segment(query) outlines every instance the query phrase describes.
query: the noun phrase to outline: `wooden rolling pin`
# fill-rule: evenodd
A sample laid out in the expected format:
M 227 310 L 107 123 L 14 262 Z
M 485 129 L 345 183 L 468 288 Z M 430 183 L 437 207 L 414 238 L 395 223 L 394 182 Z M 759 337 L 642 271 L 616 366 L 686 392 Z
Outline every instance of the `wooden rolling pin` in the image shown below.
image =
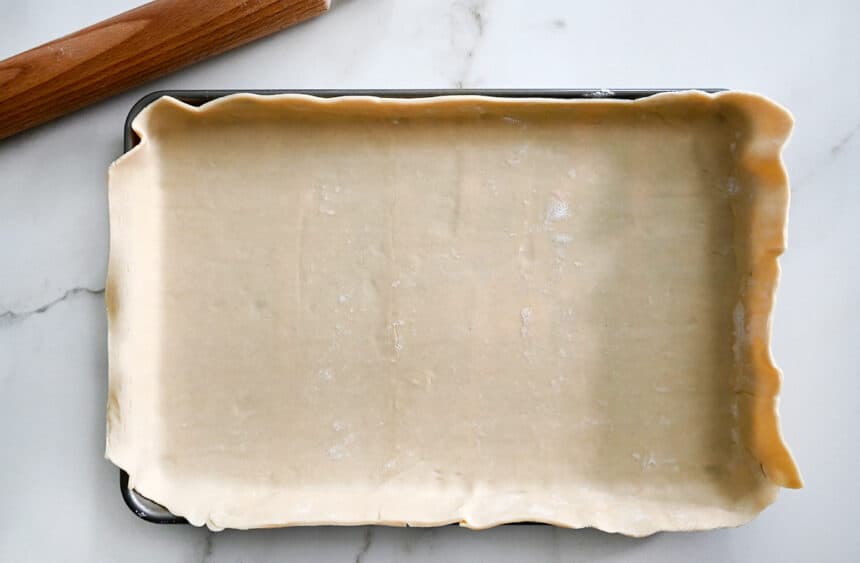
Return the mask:
M 157 0 L 0 62 L 0 140 L 160 76 L 323 13 L 329 8 L 329 0 Z

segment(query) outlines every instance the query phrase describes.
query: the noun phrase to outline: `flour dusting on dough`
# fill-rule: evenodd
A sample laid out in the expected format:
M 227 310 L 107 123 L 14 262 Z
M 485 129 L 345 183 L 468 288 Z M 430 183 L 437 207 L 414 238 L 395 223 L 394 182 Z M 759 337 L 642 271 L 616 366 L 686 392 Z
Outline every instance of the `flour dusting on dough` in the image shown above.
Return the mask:
M 547 223 L 559 221 L 568 218 L 570 215 L 570 207 L 568 203 L 553 193 L 547 208 L 545 220 Z
M 339 435 L 343 436 L 326 450 L 329 458 L 337 460 L 342 459 L 349 456 L 350 450 L 350 446 L 355 442 L 355 436 L 350 430 L 349 425 L 339 420 L 332 421 L 332 429 Z
M 653 452 L 649 452 L 644 455 L 637 452 L 632 453 L 632 458 L 640 464 L 642 470 L 645 471 L 653 469 L 657 467 L 657 461 L 655 456 Z
M 735 339 L 732 347 L 736 366 L 740 366 L 741 364 L 743 348 L 746 340 L 745 311 L 744 306 L 742 302 L 738 302 L 733 312 L 734 330 Z
M 524 158 L 528 154 L 529 148 L 529 144 L 523 144 L 517 148 L 512 155 L 509 156 L 505 159 L 508 164 L 512 166 L 519 164 Z
M 404 320 L 396 320 L 392 322 L 391 327 L 393 333 L 394 341 L 394 348 L 395 352 L 400 352 L 403 348 L 402 338 L 401 333 L 401 328 L 404 324 Z
M 733 176 L 729 176 L 726 182 L 726 186 L 727 192 L 731 195 L 736 195 L 739 191 L 739 185 L 736 178 Z
M 532 309 L 529 307 L 522 308 L 520 313 L 521 321 L 521 327 L 520 331 L 523 338 L 527 337 L 529 333 L 528 326 L 532 316 Z

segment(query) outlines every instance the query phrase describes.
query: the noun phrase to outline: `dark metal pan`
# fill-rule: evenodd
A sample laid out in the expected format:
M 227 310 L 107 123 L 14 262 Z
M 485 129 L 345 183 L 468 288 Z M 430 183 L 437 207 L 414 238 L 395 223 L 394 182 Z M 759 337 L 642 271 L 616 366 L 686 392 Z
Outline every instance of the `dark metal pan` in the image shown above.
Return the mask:
M 475 95 L 512 98 L 539 98 L 580 99 L 599 98 L 633 100 L 661 93 L 695 89 L 711 93 L 723 90 L 715 88 L 625 89 L 445 89 L 391 90 L 370 89 L 350 90 L 308 90 L 304 89 L 266 90 L 168 90 L 156 91 L 146 95 L 134 104 L 129 112 L 124 125 L 124 152 L 131 150 L 140 140 L 131 127 L 132 120 L 147 106 L 162 96 L 170 96 L 190 105 L 198 106 L 218 98 L 238 93 L 250 93 L 262 95 L 301 94 L 327 98 L 346 96 L 370 96 L 392 98 L 416 98 L 457 95 Z M 161 505 L 145 497 L 129 487 L 129 476 L 124 470 L 120 470 L 120 487 L 124 501 L 137 516 L 149 522 L 161 524 L 178 524 L 187 523 L 186 519 L 174 515 Z

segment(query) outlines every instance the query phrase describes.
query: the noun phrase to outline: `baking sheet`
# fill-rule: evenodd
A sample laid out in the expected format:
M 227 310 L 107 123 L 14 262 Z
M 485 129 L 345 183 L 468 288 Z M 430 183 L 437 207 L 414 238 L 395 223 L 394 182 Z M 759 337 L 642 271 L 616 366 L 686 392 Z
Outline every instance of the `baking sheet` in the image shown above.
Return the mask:
M 467 89 L 449 90 L 445 89 L 367 90 L 251 90 L 246 91 L 228 90 L 168 90 L 156 91 L 144 96 L 131 108 L 125 121 L 123 133 L 125 153 L 139 143 L 140 139 L 132 127 L 133 120 L 144 108 L 159 98 L 168 96 L 196 107 L 219 98 L 240 93 L 250 93 L 260 95 L 301 94 L 324 98 L 348 96 L 369 96 L 387 98 L 422 98 L 439 96 L 466 95 L 515 98 L 584 99 L 618 99 L 633 100 L 661 93 L 689 90 L 685 89 L 617 89 L 596 88 L 592 89 L 485 89 L 471 90 Z M 187 523 L 186 519 L 174 515 L 162 506 L 150 500 L 128 486 L 128 474 L 120 468 L 120 492 L 130 510 L 146 521 L 161 524 L 178 524 Z M 713 93 L 723 90 L 712 88 L 695 88 L 699 91 Z
M 334 124 L 348 123 L 357 119 L 367 120 L 367 108 L 372 106 L 374 111 L 382 107 L 382 115 L 388 120 L 385 127 L 390 127 L 391 121 L 416 117 L 413 111 L 426 111 L 432 114 L 436 110 L 435 119 L 453 125 L 454 137 L 446 137 L 444 130 L 436 147 L 450 146 L 452 139 L 457 139 L 462 134 L 476 136 L 479 147 L 474 153 L 469 153 L 470 146 L 456 145 L 456 150 L 441 153 L 448 155 L 461 154 L 485 154 L 481 143 L 489 143 L 489 137 L 481 137 L 486 126 L 468 117 L 469 112 L 479 107 L 480 119 L 497 118 L 499 123 L 494 123 L 492 139 L 502 138 L 502 147 L 515 149 L 500 160 L 494 170 L 504 170 L 504 174 L 499 173 L 495 179 L 502 183 L 502 190 L 522 189 L 525 184 L 566 158 L 573 158 L 574 161 L 599 161 L 600 158 L 607 156 L 607 152 L 583 147 L 591 146 L 584 144 L 578 145 L 570 139 L 582 138 L 583 127 L 600 123 L 601 128 L 586 130 L 591 134 L 587 140 L 599 146 L 601 131 L 614 131 L 621 121 L 628 129 L 619 138 L 629 138 L 631 131 L 638 132 L 641 128 L 643 147 L 649 144 L 649 136 L 658 135 L 662 142 L 675 142 L 681 150 L 666 154 L 678 154 L 693 158 L 695 166 L 679 166 L 677 162 L 667 162 L 663 173 L 668 175 L 665 179 L 668 183 L 681 188 L 677 194 L 670 189 L 666 193 L 649 193 L 650 187 L 658 184 L 652 182 L 641 183 L 641 193 L 622 192 L 620 199 L 616 193 L 613 201 L 620 204 L 631 203 L 623 201 L 632 195 L 644 196 L 643 197 L 690 196 L 689 189 L 695 197 L 701 199 L 702 194 L 707 193 L 704 204 L 690 208 L 706 214 L 697 217 L 678 217 L 678 225 L 670 228 L 680 229 L 676 234 L 683 234 L 687 242 L 682 241 L 682 251 L 684 243 L 694 255 L 702 251 L 701 244 L 696 244 L 696 236 L 702 235 L 696 228 L 696 221 L 709 222 L 719 231 L 722 229 L 722 238 L 706 237 L 703 240 L 706 245 L 718 239 L 724 243 L 727 236 L 734 241 L 732 233 L 738 235 L 738 241 L 749 248 L 740 248 L 740 244 L 733 244 L 727 256 L 726 249 L 705 248 L 711 253 L 714 250 L 723 250 L 722 257 L 705 256 L 708 259 L 703 262 L 709 269 L 706 273 L 717 272 L 731 278 L 736 273 L 734 269 L 760 254 L 757 244 L 765 244 L 765 256 L 769 258 L 778 247 L 784 224 L 780 221 L 779 212 L 781 209 L 784 222 L 784 176 L 763 176 L 762 172 L 768 170 L 768 166 L 776 166 L 778 172 L 781 167 L 778 161 L 778 148 L 781 141 L 786 136 L 790 122 L 782 111 L 756 97 L 742 95 L 724 95 L 718 103 L 713 98 L 705 98 L 702 95 L 685 94 L 686 100 L 677 96 L 650 102 L 650 104 L 620 105 L 607 103 L 592 103 L 588 107 L 536 101 L 518 102 L 493 101 L 478 98 L 456 98 L 457 105 L 422 101 L 413 103 L 394 102 L 387 107 L 377 101 L 371 102 L 357 98 L 350 100 L 343 100 L 324 108 L 322 103 L 302 98 L 272 98 L 263 101 L 261 98 L 239 98 L 230 110 L 240 115 L 248 110 L 247 117 L 259 117 L 259 107 L 274 104 L 262 113 L 270 110 L 284 118 L 283 112 L 297 111 L 296 108 L 307 111 L 309 108 L 328 112 L 334 107 L 337 114 L 334 119 Z M 748 299 L 745 293 L 748 288 L 741 282 L 740 287 L 711 287 L 713 300 L 697 298 L 686 305 L 695 305 L 698 309 L 694 313 L 704 314 L 706 321 L 699 323 L 709 338 L 716 336 L 724 345 L 717 350 L 717 355 L 709 358 L 716 367 L 725 367 L 729 361 L 733 362 L 732 370 L 701 369 L 702 373 L 692 373 L 691 378 L 682 380 L 686 383 L 694 382 L 685 396 L 683 393 L 674 399 L 683 402 L 700 396 L 702 390 L 696 387 L 695 383 L 701 380 L 714 395 L 720 398 L 711 402 L 716 410 L 713 414 L 720 422 L 718 432 L 714 432 L 713 421 L 707 422 L 707 430 L 696 437 L 695 432 L 690 445 L 699 449 L 702 457 L 715 457 L 717 462 L 703 466 L 705 472 L 710 472 L 711 476 L 703 480 L 715 481 L 721 487 L 719 474 L 726 469 L 726 464 L 744 466 L 750 470 L 742 475 L 745 485 L 739 489 L 741 498 L 714 507 L 714 510 L 733 511 L 737 513 L 724 515 L 721 521 L 718 517 L 716 526 L 737 523 L 741 520 L 749 517 L 772 499 L 774 491 L 760 472 L 755 472 L 760 461 L 769 471 L 768 474 L 772 480 L 781 484 L 798 484 L 792 480 L 793 464 L 785 462 L 787 453 L 782 456 L 782 444 L 775 432 L 775 418 L 772 404 L 767 401 L 773 399 L 772 395 L 751 393 L 748 395 L 754 399 L 749 405 L 745 404 L 747 389 L 745 386 L 752 386 L 751 391 L 759 391 L 761 381 L 768 383 L 764 390 L 775 393 L 774 385 L 766 376 L 772 375 L 760 369 L 762 365 L 754 364 L 752 373 L 745 373 L 746 339 L 729 341 L 740 333 L 751 333 L 757 327 L 756 322 L 765 320 L 769 313 L 769 301 L 758 296 L 756 299 Z M 692 516 L 685 514 L 682 506 L 680 517 L 670 514 L 667 517 L 665 510 L 647 504 L 648 498 L 629 501 L 627 506 L 620 505 L 620 508 L 635 515 L 637 510 L 640 512 L 639 519 L 648 520 L 648 524 L 636 521 L 622 520 L 618 526 L 618 515 L 610 515 L 609 520 L 600 521 L 601 515 L 595 513 L 595 507 L 605 500 L 612 500 L 616 496 L 631 497 L 631 491 L 649 492 L 643 488 L 653 487 L 653 484 L 666 477 L 665 472 L 655 470 L 657 465 L 664 461 L 657 459 L 653 451 L 630 450 L 629 443 L 618 444 L 617 451 L 613 450 L 600 462 L 603 466 L 594 466 L 601 472 L 618 470 L 618 480 L 611 483 L 607 490 L 597 492 L 608 495 L 604 499 L 582 503 L 589 495 L 582 490 L 575 494 L 570 490 L 558 490 L 562 501 L 572 508 L 555 507 L 556 513 L 551 505 L 559 500 L 531 502 L 540 497 L 540 491 L 531 491 L 531 499 L 525 499 L 535 506 L 508 512 L 509 508 L 497 508 L 495 513 L 482 516 L 478 513 L 507 495 L 510 502 L 510 491 L 504 491 L 504 487 L 512 483 L 521 486 L 523 477 L 511 480 L 511 483 L 502 483 L 501 489 L 493 490 L 492 485 L 482 500 L 477 500 L 476 515 L 463 517 L 462 505 L 460 511 L 453 510 L 456 517 L 450 519 L 475 527 L 482 527 L 512 520 L 528 519 L 574 526 L 594 524 L 605 529 L 616 529 L 634 534 L 649 533 L 655 529 L 682 529 L 686 527 L 710 527 L 707 521 L 696 520 L 700 515 Z M 611 427 L 605 438 L 610 443 L 617 439 L 617 436 L 627 436 L 630 430 L 645 426 L 647 431 L 642 436 L 642 444 L 657 444 L 653 439 L 654 422 L 659 423 L 658 412 L 643 413 L 643 407 L 660 407 L 661 395 L 679 394 L 678 389 L 661 390 L 659 385 L 650 391 L 653 396 L 644 395 L 636 387 L 637 380 L 631 378 L 625 386 L 606 389 L 607 397 L 596 399 L 618 408 L 609 413 L 602 413 L 601 423 Z M 167 100 L 164 107 L 169 118 L 154 126 L 157 133 L 153 134 L 153 141 L 161 141 L 160 154 L 166 157 L 160 162 L 160 166 L 167 164 L 176 151 L 164 151 L 164 148 L 170 146 L 164 142 L 176 135 L 193 134 L 194 128 L 203 124 L 195 121 L 200 114 L 183 109 L 180 113 L 169 113 L 182 106 L 174 105 Z M 524 130 L 532 126 L 532 133 L 527 133 L 533 137 L 534 131 L 537 130 L 537 138 L 529 138 L 529 146 L 557 150 L 560 146 L 579 154 L 568 154 L 567 156 L 551 154 L 542 163 L 539 159 L 522 151 Z M 702 185 L 698 173 L 703 165 L 725 167 L 724 173 L 705 176 L 709 180 L 719 178 L 723 189 L 717 192 L 701 192 L 703 188 L 713 188 L 714 186 Z M 621 170 L 628 175 L 627 180 L 639 178 L 635 174 L 653 171 L 655 162 L 636 163 L 635 158 L 631 160 L 631 154 L 623 153 L 627 161 L 623 164 L 628 168 L 614 166 L 615 170 Z M 349 520 L 349 518 L 332 518 L 332 523 L 359 523 L 360 522 L 398 523 L 403 522 L 421 525 L 444 523 L 446 521 L 410 520 L 410 518 L 386 520 L 378 516 L 376 519 Z M 555 243 L 567 245 L 574 242 L 563 237 L 570 237 L 570 233 L 556 232 L 554 229 L 546 229 L 546 222 L 549 220 L 543 213 L 545 206 L 540 211 L 541 217 L 532 219 L 534 225 L 542 220 L 544 229 Z M 182 206 L 170 210 L 170 206 L 154 205 L 153 208 L 158 214 L 167 211 L 167 217 L 173 217 L 182 223 L 182 231 L 172 231 L 179 241 L 182 237 L 175 234 L 188 229 L 187 217 L 183 218 L 177 211 L 188 208 Z M 657 270 L 653 281 L 661 281 L 666 274 L 677 274 L 681 281 L 692 274 L 699 275 L 703 271 L 675 266 L 670 270 Z M 519 336 L 523 337 L 523 329 L 526 328 L 533 312 L 528 299 L 525 307 L 517 307 Z M 580 174 L 576 172 L 571 175 L 573 166 L 564 169 L 568 176 L 565 181 L 574 185 L 574 189 L 593 189 L 595 186 L 586 186 L 589 182 L 576 179 Z M 627 217 L 615 217 L 616 220 L 623 218 L 638 219 L 638 211 L 649 211 L 649 199 L 643 200 L 641 207 L 629 206 Z M 538 193 L 548 199 L 542 203 L 552 202 L 556 197 L 559 204 L 567 207 L 567 197 L 558 196 L 558 189 Z M 158 307 L 153 315 L 153 306 L 148 308 L 143 320 L 164 331 L 165 327 L 159 325 Z M 643 234 L 632 229 L 627 235 L 625 242 L 637 251 L 636 244 L 643 243 Z M 764 286 L 756 287 L 756 291 L 764 290 L 764 297 L 770 298 L 776 275 L 764 276 Z M 589 402 L 600 393 L 595 393 L 583 398 L 582 393 L 574 393 L 568 406 L 580 409 L 584 405 L 580 401 L 584 398 Z M 167 379 L 169 370 L 159 374 L 157 370 L 147 383 L 148 385 L 164 385 L 173 379 Z M 588 464 L 581 461 L 557 464 L 559 470 L 569 470 L 575 474 Z M 215 127 L 234 127 L 234 113 L 229 113 L 230 119 L 219 122 L 215 106 L 209 110 L 215 117 Z M 756 118 L 761 121 L 750 124 L 744 111 L 753 110 L 770 112 Z M 112 355 L 111 376 L 112 376 L 112 399 L 118 383 L 125 381 L 116 376 L 116 366 Z M 109 284 L 109 292 L 115 299 L 111 299 L 115 312 L 117 303 L 128 303 L 127 299 L 115 300 L 116 295 L 121 293 L 117 286 Z M 614 180 L 612 182 L 602 182 L 600 175 L 592 178 L 591 185 L 597 183 L 597 187 L 610 188 L 620 184 Z M 121 319 L 112 314 L 112 354 L 117 349 L 115 336 L 117 333 L 115 330 Z M 354 131 L 355 127 L 346 127 L 342 130 L 347 132 L 338 148 L 356 146 L 346 141 L 355 141 L 355 138 L 349 138 L 349 131 Z M 601 235 L 614 232 L 624 233 L 625 229 L 621 222 L 612 228 L 599 227 Z M 116 183 L 112 176 L 112 230 L 115 218 L 115 185 L 122 185 L 122 182 Z M 523 463 L 524 466 L 532 467 L 536 482 L 541 483 L 540 464 Z M 622 273 L 642 274 L 641 265 L 634 254 L 625 258 L 641 267 Z M 469 476 L 473 494 L 475 482 L 483 483 L 486 476 L 478 473 Z M 471 177 L 467 168 L 464 176 L 477 180 L 488 180 L 487 169 L 483 169 L 480 175 Z M 615 367 L 622 367 L 622 376 L 633 377 L 633 372 L 629 371 L 630 364 L 622 362 Z M 112 272 L 116 272 L 116 238 L 112 238 Z M 716 307 L 717 311 L 710 311 L 713 307 L 708 306 L 709 311 L 701 310 L 702 303 L 710 304 L 717 300 L 725 306 Z M 746 232 L 746 227 L 753 220 L 766 219 L 768 222 L 756 224 L 756 231 Z M 113 415 L 132 409 L 131 406 L 122 410 L 118 396 L 113 406 Z M 283 123 L 288 127 L 300 118 L 297 112 L 287 116 L 294 120 L 284 119 Z M 558 450 L 564 446 L 556 436 L 547 440 Z M 223 214 L 228 209 L 222 201 L 213 203 L 216 212 L 220 209 Z M 264 522 L 263 525 L 310 522 L 302 522 L 301 520 Z M 632 387 L 635 392 L 619 397 L 619 388 Z M 164 286 L 168 296 L 177 289 L 169 280 Z M 588 175 L 601 168 L 589 165 L 580 170 Z M 168 238 L 171 236 L 169 227 L 151 234 L 163 237 L 168 233 Z M 617 324 L 620 318 L 623 325 L 624 316 L 620 310 L 614 313 L 614 324 Z M 695 127 L 707 131 L 702 140 L 695 136 Z M 610 133 L 610 142 L 606 146 L 612 147 L 616 156 L 619 150 Z M 679 180 L 676 176 L 678 169 L 686 169 L 690 173 Z M 744 461 L 744 449 L 752 449 L 758 456 L 750 456 Z M 769 266 L 766 260 L 763 264 L 757 260 L 749 262 L 757 268 Z M 527 447 L 522 453 L 525 459 L 533 458 L 535 452 L 529 452 Z M 544 305 L 554 303 L 559 295 L 552 295 L 546 299 Z M 221 525 L 225 521 L 206 520 L 213 528 Z M 656 505 L 669 503 L 664 495 L 656 499 Z M 600 306 L 604 312 L 609 311 L 612 303 L 607 301 Z M 531 423 L 535 425 L 539 412 L 526 412 L 532 416 Z M 136 190 L 159 184 L 145 181 Z M 335 159 L 338 154 L 344 154 L 344 150 L 334 151 L 328 156 Z M 551 515 L 564 513 L 564 519 L 552 520 Z M 527 169 L 527 173 L 518 176 L 511 171 Z M 147 201 L 137 201 L 134 213 L 140 213 L 140 204 Z M 151 285 L 146 291 L 150 292 L 143 296 L 153 300 Z M 133 349 L 140 341 L 121 345 Z M 540 431 L 542 435 L 552 435 L 552 431 L 545 428 Z M 760 146 L 761 154 L 756 153 L 758 143 L 763 140 L 768 142 Z M 395 385 L 401 372 L 394 368 Z M 720 146 L 709 146 L 715 138 L 720 141 Z M 130 401 L 132 396 L 127 390 L 122 397 Z M 187 117 L 190 120 L 171 130 L 175 123 L 181 123 Z M 741 324 L 738 325 L 738 306 L 741 306 Z M 133 170 L 138 181 L 143 170 Z M 630 342 L 623 338 L 618 341 L 626 347 Z M 662 429 L 657 434 L 665 442 L 666 438 Z M 630 145 L 626 140 L 623 149 L 629 153 Z M 738 483 L 735 476 L 728 481 L 734 486 Z M 541 131 L 551 133 L 550 137 L 541 137 Z M 574 200 L 582 199 L 580 196 L 589 192 L 575 194 Z M 633 293 L 636 288 L 632 283 L 627 287 Z M 174 244 L 159 247 L 171 249 L 173 253 Z M 547 112 L 556 119 L 545 120 Z M 463 489 L 468 489 L 462 482 L 455 484 Z M 537 370 L 538 375 L 547 373 L 546 369 Z M 626 427 L 617 431 L 612 427 L 615 425 Z M 336 170 L 348 169 L 345 166 L 334 166 Z M 769 211 L 767 215 L 756 214 L 761 210 Z M 558 259 L 558 255 L 547 254 L 553 260 Z M 750 171 L 744 167 L 751 163 L 754 165 Z M 623 356 L 624 348 L 614 351 Z M 213 426 L 214 419 L 209 420 L 206 426 Z M 554 389 L 554 392 L 565 391 L 564 387 Z M 543 490 L 548 488 L 544 475 Z M 146 254 L 146 249 L 140 246 L 140 253 Z M 561 412 L 559 420 L 564 420 L 565 412 Z M 570 390 L 583 389 L 579 386 L 572 386 Z M 125 253 L 135 259 L 135 252 Z M 742 198 L 749 199 L 749 204 L 739 200 Z M 122 225 L 128 231 L 128 220 Z M 331 126 L 331 121 L 321 123 L 326 126 Z M 299 149 L 299 146 L 292 147 L 291 153 Z M 748 158 L 752 156 L 762 157 L 760 160 Z M 433 496 L 438 498 L 441 494 L 438 490 Z M 180 262 L 188 264 L 187 256 Z M 205 135 L 211 131 L 196 131 Z M 433 414 L 433 409 L 421 412 Z M 675 459 L 677 465 L 679 460 L 668 455 L 668 459 Z M 206 151 L 208 157 L 211 157 L 211 149 Z M 643 126 L 639 120 L 649 121 Z M 604 244 L 599 237 L 596 239 L 599 244 Z M 164 254 L 158 256 L 159 260 L 164 260 Z M 670 368 L 673 367 L 667 362 L 662 363 Z M 647 421 L 643 417 L 647 415 L 652 417 Z M 609 327 L 617 332 L 618 326 Z M 464 171 L 460 170 L 460 177 L 463 178 Z M 587 375 L 588 370 L 578 370 Z M 211 179 L 205 185 L 212 186 Z M 367 197 L 375 197 L 370 191 Z M 610 373 L 612 370 L 610 361 L 608 364 Z M 458 446 L 455 441 L 453 447 L 456 450 Z M 731 136 L 740 133 L 734 140 Z M 454 495 L 463 495 L 455 490 Z M 390 111 L 397 113 L 393 118 Z M 687 129 L 693 127 L 693 134 Z M 618 247 L 612 251 L 618 254 Z M 539 107 L 539 111 L 535 112 L 534 107 Z M 463 119 L 463 111 L 468 115 Z M 773 265 L 775 266 L 775 255 L 773 256 Z M 116 284 L 116 276 L 111 279 Z M 503 333 L 495 336 L 503 338 Z M 445 382 L 437 383 L 437 388 Z M 583 275 L 587 278 L 589 270 Z M 530 423 L 528 418 L 522 422 Z M 498 444 L 503 444 L 504 440 L 498 441 Z M 437 129 L 431 124 L 429 126 L 432 129 Z M 504 391 L 504 382 L 500 383 Z M 633 413 L 633 419 L 627 413 Z M 506 438 L 500 434 L 497 438 Z M 671 510 L 677 512 L 677 506 Z M 721 199 L 714 199 L 717 194 Z M 328 215 L 319 208 L 323 215 Z M 776 211 L 776 216 L 769 215 Z M 646 296 L 653 300 L 653 295 Z M 294 158 L 301 160 L 297 154 Z M 215 159 L 222 163 L 223 159 Z M 555 210 L 565 209 L 563 206 Z M 618 302 L 617 295 L 613 299 Z M 359 482 L 358 489 L 363 485 Z M 503 146 L 508 141 L 508 147 Z M 575 265 L 575 259 L 570 260 Z M 683 294 L 683 289 L 677 292 Z M 541 404 L 539 399 L 535 404 Z M 670 466 L 669 471 L 675 471 Z M 398 507 L 393 507 L 395 513 Z M 444 466 L 440 471 L 445 472 Z M 527 229 L 533 225 L 526 225 Z M 760 319 L 756 315 L 763 315 Z M 223 404 L 219 408 L 229 405 Z

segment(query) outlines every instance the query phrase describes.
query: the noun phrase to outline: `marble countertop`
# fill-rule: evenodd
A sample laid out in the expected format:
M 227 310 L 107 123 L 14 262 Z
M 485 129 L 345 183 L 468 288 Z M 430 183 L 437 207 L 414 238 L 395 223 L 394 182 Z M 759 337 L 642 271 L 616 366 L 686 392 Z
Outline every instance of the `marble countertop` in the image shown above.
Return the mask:
M 860 227 L 856 221 L 860 207 L 860 33 L 860 3 L 850 0 L 803 2 L 727 0 L 705 4 L 672 0 L 641 2 L 590 2 L 493 0 L 338 0 L 326 16 L 193 67 L 0 144 L 0 451 L 4 451 L 0 471 L 0 560 L 5 561 L 424 561 L 619 561 L 848 560 L 860 558 L 858 469 L 860 370 Z M 745 527 L 702 533 L 665 533 L 638 540 L 591 530 L 566 530 L 543 526 L 509 526 L 480 533 L 461 529 L 314 528 L 212 533 L 187 526 L 156 526 L 137 519 L 121 501 L 116 468 L 103 459 L 107 365 L 103 290 L 108 242 L 106 168 L 122 152 L 122 125 L 130 105 L 148 91 L 173 88 L 681 87 L 728 87 L 761 92 L 790 108 L 798 123 L 784 157 L 792 180 L 790 236 L 775 315 L 773 353 L 785 374 L 781 412 L 783 431 L 807 479 L 804 491 L 784 491 L 777 503 Z M 32 0 L 5 5 L 0 16 L 0 59 L 134 6 L 139 0 Z

